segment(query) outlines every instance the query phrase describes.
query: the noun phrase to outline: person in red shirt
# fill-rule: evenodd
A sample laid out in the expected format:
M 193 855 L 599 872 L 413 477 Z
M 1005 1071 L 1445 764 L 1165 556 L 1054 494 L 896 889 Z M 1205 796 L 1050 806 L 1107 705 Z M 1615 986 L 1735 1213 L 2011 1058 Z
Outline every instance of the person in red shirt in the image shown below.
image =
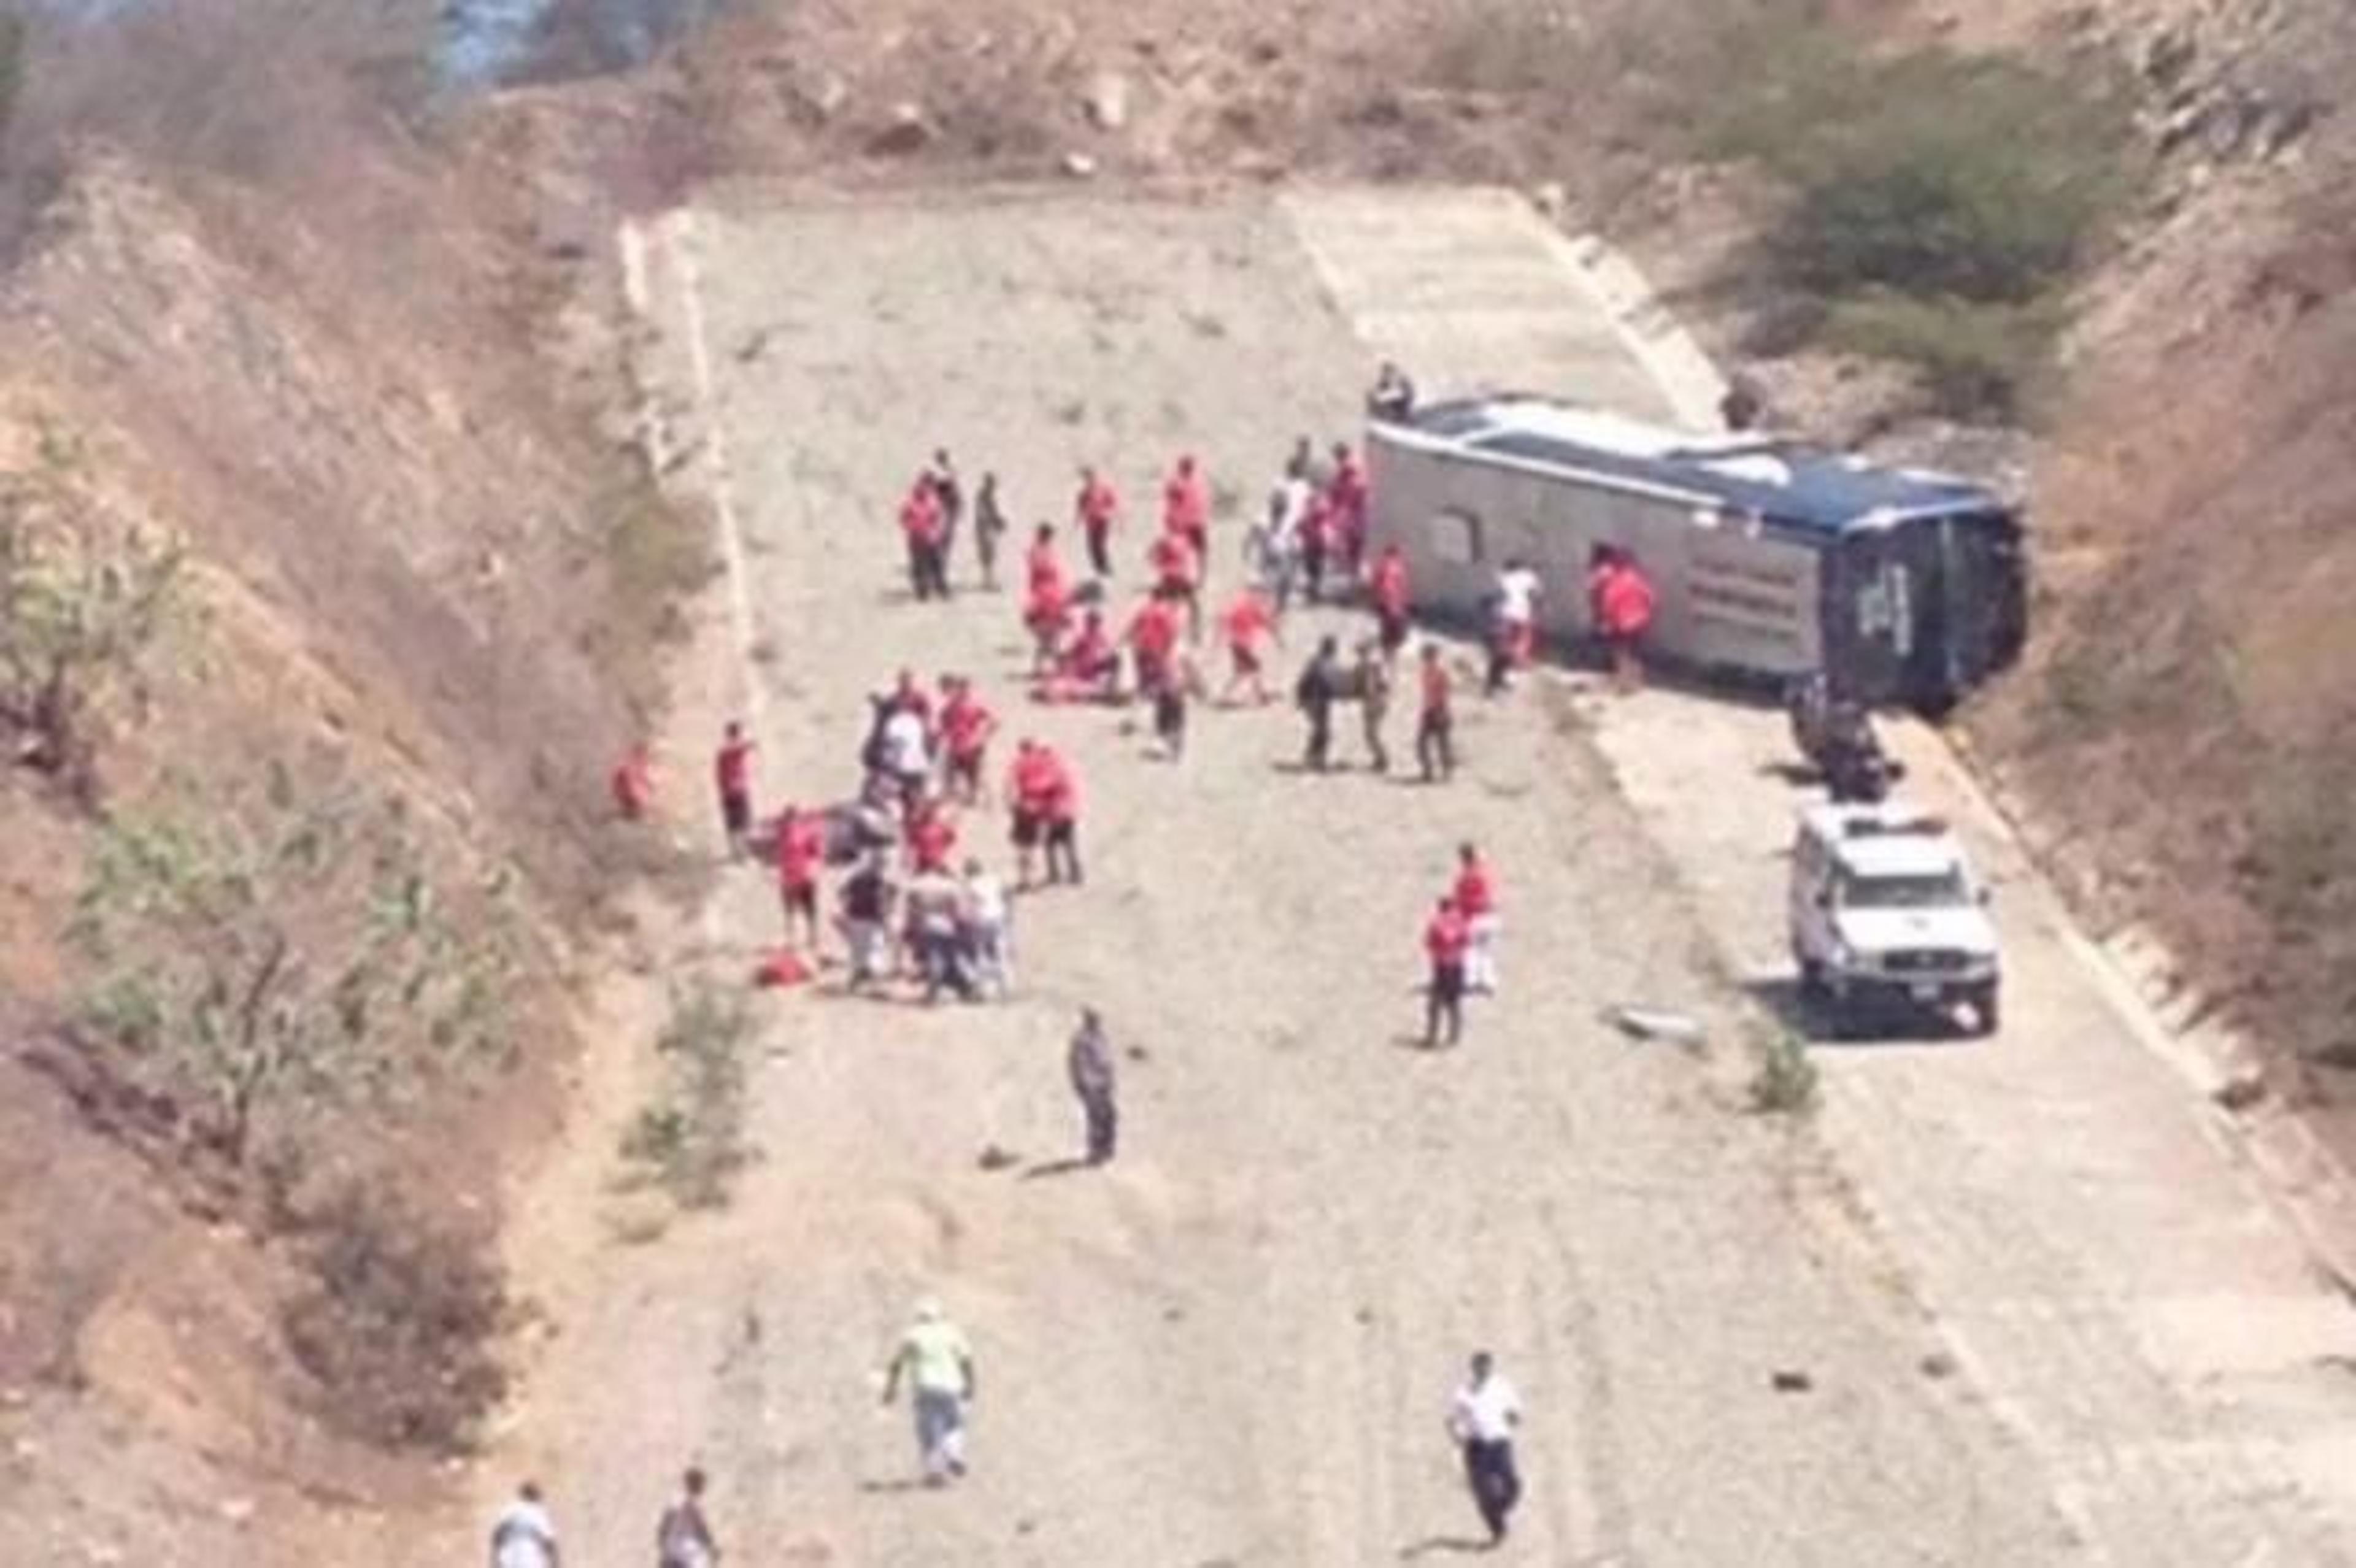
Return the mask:
M 920 475 L 902 505 L 899 520 L 906 548 L 912 592 L 917 601 L 948 597 L 946 559 L 948 523 L 940 495 L 929 474 Z
M 1067 643 L 1056 652 L 1051 672 L 1033 686 L 1035 699 L 1051 702 L 1111 699 L 1117 695 L 1119 659 L 1118 647 L 1098 610 L 1089 609 Z
M 653 798 L 652 757 L 647 742 L 633 743 L 614 770 L 609 782 L 616 810 L 626 821 L 642 820 L 650 811 Z
M 1370 596 L 1378 624 L 1379 641 L 1386 658 L 1395 656 L 1406 640 L 1408 626 L 1409 584 L 1408 566 L 1398 544 L 1386 544 L 1373 566 L 1369 581 Z
M 1047 880 L 1052 885 L 1061 881 L 1078 887 L 1084 880 L 1078 847 L 1080 804 L 1079 785 L 1076 769 L 1052 749 L 1043 745 L 1044 785 L 1042 805 Z
M 1321 490 L 1312 495 L 1298 523 L 1298 541 L 1305 599 L 1312 604 L 1321 601 L 1336 532 L 1333 500 L 1329 492 Z
M 1199 584 L 1203 562 L 1187 535 L 1165 531 L 1150 546 L 1149 556 L 1154 578 L 1155 596 L 1185 605 L 1190 639 L 1200 639 L 1200 605 Z
M 1333 532 L 1332 547 L 1344 579 L 1355 580 L 1360 571 L 1367 531 L 1369 490 L 1364 467 L 1356 454 L 1345 443 L 1336 443 L 1333 449 L 1333 469 L 1327 486 Z
M 1424 930 L 1423 944 L 1429 965 L 1424 1046 L 1428 1049 L 1457 1044 L 1461 1038 L 1463 997 L 1466 987 L 1466 958 L 1470 939 L 1466 922 L 1452 898 L 1442 897 Z
M 911 816 L 905 833 L 912 873 L 947 871 L 958 839 L 957 830 L 946 808 L 937 801 L 926 801 Z
M 1458 873 L 1451 898 L 1466 923 L 1469 940 L 1465 966 L 1466 986 L 1476 994 L 1489 995 L 1497 989 L 1496 948 L 1501 928 L 1494 875 L 1475 845 L 1467 842 L 1460 846 Z
M 1052 667 L 1056 650 L 1068 626 L 1070 606 L 1068 582 L 1055 549 L 1052 526 L 1040 524 L 1026 556 L 1026 589 L 1023 623 L 1033 637 L 1033 676 L 1044 674 Z
M 1012 820 L 1011 840 L 1017 853 L 1018 888 L 1026 891 L 1033 886 L 1033 859 L 1046 834 L 1049 804 L 1055 788 L 1058 765 L 1054 754 L 1027 736 L 1018 742 L 1016 754 L 1010 767 L 1006 792 Z
M 1194 456 L 1182 454 L 1163 488 L 1163 529 L 1185 539 L 1198 560 L 1208 560 L 1209 552 L 1208 530 L 1211 505 L 1208 488 Z
M 997 727 L 996 716 L 976 696 L 969 677 L 945 677 L 943 682 L 945 696 L 939 720 L 946 758 L 946 786 L 950 794 L 969 805 L 980 802 L 987 746 Z
M 751 826 L 753 814 L 751 772 L 755 743 L 744 734 L 742 724 L 733 720 L 726 725 L 723 739 L 715 755 L 714 773 L 723 826 L 732 855 L 743 853 Z
M 1166 682 L 1171 657 L 1179 644 L 1180 631 L 1174 603 L 1159 594 L 1146 601 L 1135 613 L 1125 635 L 1134 657 L 1139 696 L 1150 699 L 1158 694 Z
M 789 944 L 794 941 L 797 918 L 801 920 L 813 959 L 821 946 L 818 886 L 825 858 L 825 826 L 822 815 L 804 812 L 789 803 L 779 816 L 776 827 L 776 863 L 785 917 L 786 939 Z
M 1590 571 L 1591 614 L 1606 648 L 1616 687 L 1625 692 L 1643 684 L 1642 645 L 1655 616 L 1655 596 L 1652 584 L 1632 555 L 1614 547 L 1600 547 L 1609 557 Z
M 1416 750 L 1422 778 L 1425 783 L 1444 782 L 1452 777 L 1455 763 L 1452 737 L 1452 679 L 1443 659 L 1441 647 L 1436 642 L 1427 641 L 1422 645 L 1419 667 L 1419 702 Z
M 1232 705 L 1239 688 L 1248 683 L 1256 703 L 1265 705 L 1273 699 L 1265 683 L 1261 643 L 1279 639 L 1275 618 L 1269 599 L 1258 589 L 1246 588 L 1221 615 L 1221 627 L 1227 645 L 1231 675 L 1220 700 Z
M 1114 488 L 1092 466 L 1081 469 L 1081 485 L 1075 502 L 1075 517 L 1084 535 L 1093 574 L 1100 579 L 1112 576 L 1110 537 L 1119 516 L 1119 501 Z

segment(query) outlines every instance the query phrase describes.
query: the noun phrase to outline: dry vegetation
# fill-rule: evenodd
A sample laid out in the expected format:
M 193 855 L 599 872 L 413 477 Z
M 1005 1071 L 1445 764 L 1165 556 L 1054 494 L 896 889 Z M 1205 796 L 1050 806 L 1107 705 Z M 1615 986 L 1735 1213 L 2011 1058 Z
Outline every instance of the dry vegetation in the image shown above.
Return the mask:
M 647 720 L 680 599 L 709 575 L 700 524 L 669 510 L 602 411 L 617 401 L 620 357 L 601 333 L 597 256 L 569 238 L 606 232 L 602 193 L 429 99 L 420 47 L 431 6 L 167 0 L 88 30 L 28 27 L 0 164 L 8 266 L 0 290 L 0 832 L 13 847 L 0 897 L 0 1087 L 14 1155 L 0 1211 L 0 1422 L 37 1422 L 46 1458 L 0 1489 L 0 1560 L 46 1561 L 69 1519 L 125 1561 L 294 1559 L 318 1499 L 344 1493 L 393 1502 L 420 1477 L 366 1447 L 463 1445 L 498 1392 L 503 1291 L 490 1248 L 501 1159 L 544 1131 L 565 1039 L 565 951 L 618 888 L 603 827 L 605 766 Z M 261 1558 L 215 1504 L 260 1489 L 274 1521 Z M 70 1464 L 106 1433 L 153 1434 L 102 1467 Z M 174 1322 L 175 1366 L 145 1360 L 147 1321 Z M 156 1413 L 155 1386 L 193 1391 L 189 1413 Z

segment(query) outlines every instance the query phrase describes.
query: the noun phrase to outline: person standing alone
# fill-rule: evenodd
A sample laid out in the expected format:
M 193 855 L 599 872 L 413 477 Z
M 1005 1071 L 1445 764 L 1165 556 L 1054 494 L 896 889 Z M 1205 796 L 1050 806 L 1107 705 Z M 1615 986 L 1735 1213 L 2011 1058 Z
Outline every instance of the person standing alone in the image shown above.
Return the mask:
M 1512 1443 L 1522 1416 L 1518 1397 L 1509 1382 L 1494 1371 L 1494 1359 L 1486 1350 L 1472 1355 L 1467 1380 L 1452 1395 L 1447 1426 L 1461 1448 L 1466 1480 L 1494 1549 L 1506 1539 L 1510 1518 L 1522 1491 Z
M 755 744 L 744 734 L 741 722 L 729 721 L 714 759 L 714 776 L 724 831 L 732 857 L 743 854 L 751 829 L 753 815 L 751 771 Z
M 497 1518 L 490 1535 L 488 1560 L 491 1568 L 561 1568 L 561 1554 L 554 1523 L 537 1484 L 528 1479 L 520 1485 L 517 1495 Z
M 683 1474 L 681 1495 L 663 1511 L 657 1527 L 658 1568 L 715 1568 L 722 1555 L 701 1506 L 707 1479 L 701 1469 L 691 1467 Z
M 1461 1037 L 1463 996 L 1465 988 L 1465 954 L 1470 939 L 1465 922 L 1451 897 L 1442 897 L 1426 927 L 1423 941 L 1429 965 L 1424 1046 L 1428 1049 L 1457 1044 Z
M 1115 1155 L 1118 1121 L 1115 1071 L 1110 1045 L 1098 1014 L 1092 1008 L 1083 1008 L 1079 1026 L 1069 1044 L 1067 1068 L 1071 1086 L 1083 1109 L 1086 1131 L 1086 1162 L 1092 1167 L 1108 1163 Z
M 1075 502 L 1075 517 L 1082 532 L 1093 574 L 1101 580 L 1112 576 L 1110 537 L 1120 509 L 1117 491 L 1093 468 L 1081 469 L 1081 485 Z
M 946 1318 L 938 1304 L 928 1300 L 918 1303 L 913 1322 L 905 1334 L 884 1374 L 881 1403 L 892 1404 L 904 1375 L 911 1385 L 916 1431 L 925 1484 L 935 1488 L 966 1473 L 964 1434 L 965 1411 L 977 1393 L 973 1354 L 963 1332 Z
M 1438 644 L 1427 641 L 1422 645 L 1419 661 L 1419 703 L 1416 746 L 1419 765 L 1424 783 L 1445 782 L 1451 778 L 1455 766 L 1453 741 L 1452 682 Z

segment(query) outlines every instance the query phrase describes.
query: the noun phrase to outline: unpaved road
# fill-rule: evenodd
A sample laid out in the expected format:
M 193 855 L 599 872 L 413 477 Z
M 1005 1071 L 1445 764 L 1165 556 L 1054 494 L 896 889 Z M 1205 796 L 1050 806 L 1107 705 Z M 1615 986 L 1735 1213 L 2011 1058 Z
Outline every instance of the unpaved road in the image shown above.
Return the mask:
M 657 238 L 645 276 L 667 406 L 729 506 L 735 591 L 717 593 L 672 742 L 691 812 L 720 717 L 753 712 L 769 797 L 834 795 L 849 783 L 863 696 L 901 665 L 975 671 L 1013 724 L 1066 744 L 1085 771 L 1090 885 L 1023 903 L 1023 997 L 1012 1006 L 936 1010 L 813 995 L 765 997 L 753 1122 L 765 1156 L 724 1213 L 680 1221 L 653 1242 L 617 1237 L 612 1145 L 643 1062 L 645 982 L 617 981 L 613 1047 L 591 1067 L 576 1136 L 519 1206 L 518 1265 L 553 1320 L 484 1486 L 539 1474 L 584 1564 L 641 1562 L 669 1477 L 691 1457 L 714 1471 L 716 1513 L 742 1563 L 1346 1566 L 1393 1561 L 1473 1535 L 1439 1415 L 1465 1350 L 1494 1348 L 1531 1406 L 1522 1455 L 1530 1495 L 1512 1559 L 1535 1563 L 2008 1563 L 2115 1559 L 2051 1507 L 2048 1477 L 1966 1376 L 1925 1374 L 1941 1340 L 1808 1137 L 1740 1113 L 1736 1051 L 1697 1058 L 1619 1038 L 1597 1009 L 1631 998 L 1696 1008 L 1730 1041 L 1745 1004 L 1704 949 L 1701 925 L 1556 690 L 1472 711 L 1469 773 L 1447 791 L 1282 772 L 1298 739 L 1284 712 L 1204 713 L 1186 764 L 1154 763 L 1111 713 L 1024 709 L 1011 598 L 968 592 L 945 610 L 904 602 L 892 505 L 932 445 L 999 473 L 1018 520 L 1062 512 L 1076 462 L 1105 463 L 1135 505 L 1172 453 L 1192 449 L 1248 504 L 1296 432 L 1346 432 L 1365 366 L 1281 209 L 1254 201 L 1159 205 L 977 197 L 967 202 L 713 208 Z M 876 1414 L 869 1376 L 920 1294 L 937 1294 L 976 1340 L 983 1379 L 971 1482 L 949 1494 L 914 1492 L 905 1417 Z M 1504 998 L 1476 1006 L 1462 1052 L 1411 1051 L 1419 919 L 1468 837 L 1500 861 L 1509 909 Z M 976 1167 L 992 1143 L 1038 1164 L 1072 1153 L 1078 1125 L 1061 1083 L 1061 1046 L 1079 1001 L 1099 1005 L 1125 1047 L 1125 1154 L 1112 1170 L 1034 1179 Z M 767 877 L 738 869 L 665 964 L 737 982 L 776 927 Z M 1806 1392 L 1776 1392 L 1775 1371 L 1804 1371 Z M 994 816 L 968 831 L 997 853 Z

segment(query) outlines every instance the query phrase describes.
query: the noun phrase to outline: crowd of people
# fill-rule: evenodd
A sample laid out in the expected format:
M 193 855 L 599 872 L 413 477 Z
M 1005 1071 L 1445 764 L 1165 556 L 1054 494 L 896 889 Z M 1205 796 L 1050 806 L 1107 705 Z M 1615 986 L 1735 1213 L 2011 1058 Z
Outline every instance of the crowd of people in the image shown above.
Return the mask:
M 1358 604 L 1368 618 L 1347 638 L 1326 617 L 1289 694 L 1304 720 L 1303 771 L 1333 769 L 1335 709 L 1355 704 L 1366 767 L 1382 773 L 1392 765 L 1386 727 L 1396 693 L 1412 683 L 1415 773 L 1424 784 L 1445 784 L 1457 772 L 1456 677 L 1441 643 L 1414 635 L 1411 564 L 1396 541 L 1370 549 L 1370 486 L 1364 461 L 1346 442 L 1319 449 L 1302 437 L 1237 541 L 1243 579 L 1212 613 L 1206 609 L 1215 507 L 1206 470 L 1193 453 L 1176 456 L 1160 485 L 1158 517 L 1134 555 L 1123 548 L 1130 524 L 1119 491 L 1099 468 L 1081 467 L 1068 513 L 1083 560 L 1066 564 L 1056 523 L 1036 524 L 1022 562 L 1019 616 L 1029 645 L 1028 695 L 1033 703 L 1144 704 L 1159 754 L 1183 759 L 1191 709 L 1210 697 L 1199 654 L 1207 638 L 1225 654 L 1219 706 L 1265 706 L 1278 699 L 1268 672 L 1299 607 Z M 783 942 L 762 978 L 800 985 L 839 965 L 844 992 L 981 1002 L 1013 993 L 1015 895 L 1084 886 L 1081 778 L 1071 758 L 1038 734 L 1020 734 L 1001 774 L 991 769 L 1005 725 L 973 677 L 953 670 L 926 681 L 908 669 L 872 697 L 851 794 L 827 805 L 787 801 L 764 819 L 755 792 L 756 744 L 739 722 L 725 726 L 712 764 L 722 827 L 731 854 L 773 866 L 782 906 Z M 1461 1041 L 1466 998 L 1495 994 L 1502 920 L 1498 875 L 1478 846 L 1467 842 L 1421 933 L 1426 971 L 1422 1044 L 1437 1050 Z M 960 529 L 971 539 L 975 581 L 993 591 L 1006 524 L 994 475 L 984 473 L 969 498 L 949 453 L 936 451 L 898 505 L 910 596 L 922 604 L 949 599 Z M 965 1473 L 962 1407 L 974 1396 L 973 1358 L 962 1334 L 927 1301 L 891 1361 L 884 1395 L 911 1387 L 924 1478 L 945 1485 Z M 1483 1520 L 1499 1540 L 1519 1491 L 1509 1443 L 1519 1405 L 1482 1356 L 1450 1416 Z M 1635 684 L 1655 603 L 1650 581 L 1629 551 L 1599 545 L 1586 581 L 1590 616 L 1619 685 Z M 1500 697 L 1536 656 L 1547 583 L 1526 560 L 1509 560 L 1498 571 L 1488 603 L 1484 693 Z M 1085 1008 L 1067 1053 L 1067 1077 L 1082 1113 L 1085 1166 L 1113 1158 L 1118 1127 L 1113 1053 L 1103 1018 Z M 701 1509 L 701 1475 L 691 1471 L 685 1494 L 664 1519 L 664 1564 L 716 1561 Z M 623 816 L 647 816 L 655 797 L 650 752 L 637 746 L 616 767 L 612 794 Z M 1388 365 L 1368 405 L 1377 421 L 1410 418 L 1413 388 Z M 1014 884 L 993 873 L 976 823 L 1001 812 Z M 510 1537 L 530 1539 L 547 1520 L 536 1493 L 511 1509 Z M 1115 608 L 1132 562 L 1138 572 L 1133 604 Z

